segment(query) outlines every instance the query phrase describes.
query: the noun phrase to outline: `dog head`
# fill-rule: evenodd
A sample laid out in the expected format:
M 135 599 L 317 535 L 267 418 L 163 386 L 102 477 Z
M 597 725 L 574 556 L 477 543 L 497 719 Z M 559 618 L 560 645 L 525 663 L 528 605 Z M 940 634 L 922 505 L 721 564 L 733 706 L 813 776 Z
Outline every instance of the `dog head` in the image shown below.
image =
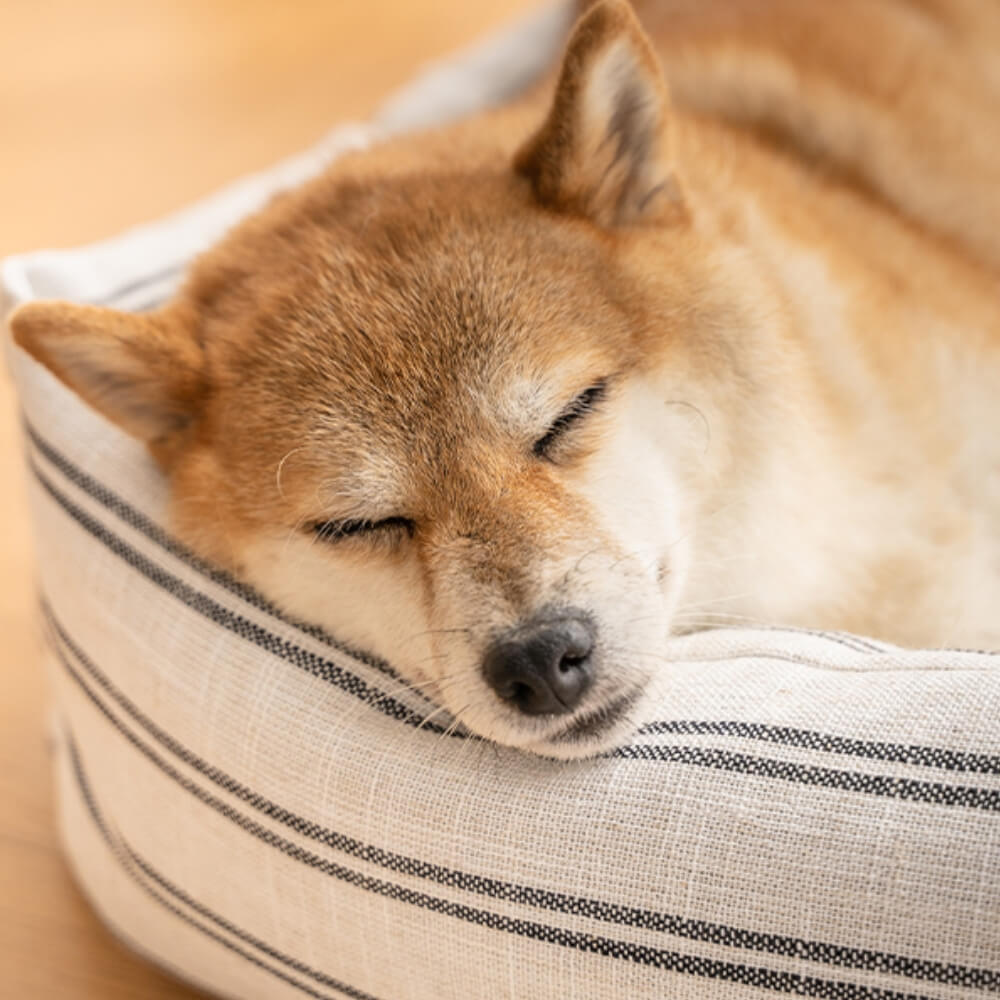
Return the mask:
M 626 4 L 606 1 L 588 11 L 571 37 L 547 116 L 530 128 L 525 107 L 346 158 L 324 176 L 278 199 L 198 261 L 179 297 L 161 310 L 139 315 L 54 303 L 26 305 L 11 320 L 16 340 L 101 412 L 147 443 L 170 479 L 175 529 L 199 552 L 234 569 L 288 611 L 385 657 L 478 735 L 558 757 L 592 753 L 621 737 L 662 662 L 659 654 L 684 580 L 691 546 L 692 482 L 705 441 L 702 426 L 681 403 L 715 377 L 713 344 L 731 306 L 720 292 L 719 259 L 689 211 L 673 149 L 671 109 L 655 56 Z

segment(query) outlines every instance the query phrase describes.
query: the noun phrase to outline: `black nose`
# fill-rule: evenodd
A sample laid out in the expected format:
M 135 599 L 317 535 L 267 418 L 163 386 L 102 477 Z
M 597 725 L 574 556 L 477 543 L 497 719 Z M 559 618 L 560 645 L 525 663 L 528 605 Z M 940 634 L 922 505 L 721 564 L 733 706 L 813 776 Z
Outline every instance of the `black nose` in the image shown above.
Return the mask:
M 483 668 L 487 681 L 502 699 L 526 714 L 565 713 L 575 708 L 592 680 L 591 654 L 595 643 L 595 629 L 581 612 L 568 611 L 558 616 L 529 622 L 496 641 L 485 653 Z

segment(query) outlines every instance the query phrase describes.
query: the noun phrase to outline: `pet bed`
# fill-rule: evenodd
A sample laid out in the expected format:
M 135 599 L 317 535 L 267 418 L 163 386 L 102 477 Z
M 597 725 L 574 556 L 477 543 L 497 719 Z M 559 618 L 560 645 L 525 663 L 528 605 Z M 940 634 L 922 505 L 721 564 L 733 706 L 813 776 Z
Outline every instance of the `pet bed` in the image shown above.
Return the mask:
M 818 997 L 839 1000 L 986 997 L 1000 992 L 1000 656 L 964 651 L 903 651 L 860 637 L 762 628 L 725 629 L 670 642 L 665 695 L 634 739 L 598 759 L 555 763 L 467 738 L 397 678 L 390 665 L 285 619 L 258 596 L 190 555 L 164 528 L 164 486 L 143 448 L 98 417 L 8 341 L 9 358 L 21 398 L 51 680 L 61 836 L 77 878 L 102 918 L 123 941 L 190 982 L 225 998 L 415 1000 Z M 88 249 L 11 258 L 2 267 L 4 307 L 42 296 L 144 309 L 167 297 L 188 258 L 278 188 L 306 177 L 343 148 L 459 113 L 500 97 L 544 62 L 559 37 L 566 10 L 550 10 L 429 73 L 388 105 L 372 125 L 338 130 L 315 151 L 256 176 L 169 220 Z

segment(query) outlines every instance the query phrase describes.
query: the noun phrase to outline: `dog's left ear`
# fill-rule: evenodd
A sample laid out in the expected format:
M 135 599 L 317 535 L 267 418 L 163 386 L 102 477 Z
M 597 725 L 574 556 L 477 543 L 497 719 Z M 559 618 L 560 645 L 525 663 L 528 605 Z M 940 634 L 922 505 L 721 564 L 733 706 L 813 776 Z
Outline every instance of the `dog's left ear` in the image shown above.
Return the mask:
M 552 107 L 542 127 L 517 154 L 515 168 L 531 180 L 536 197 L 543 204 L 558 211 L 582 215 L 605 227 L 665 221 L 677 216 L 682 201 L 670 158 L 670 104 L 666 83 L 652 47 L 626 0 L 602 0 L 591 7 L 574 28 L 564 57 Z
M 205 393 L 203 352 L 192 327 L 168 307 L 157 312 L 134 314 L 111 309 L 57 302 L 30 302 L 19 307 L 9 319 L 14 340 L 99 412 L 151 446 L 162 446 L 175 432 L 183 430 L 195 419 Z

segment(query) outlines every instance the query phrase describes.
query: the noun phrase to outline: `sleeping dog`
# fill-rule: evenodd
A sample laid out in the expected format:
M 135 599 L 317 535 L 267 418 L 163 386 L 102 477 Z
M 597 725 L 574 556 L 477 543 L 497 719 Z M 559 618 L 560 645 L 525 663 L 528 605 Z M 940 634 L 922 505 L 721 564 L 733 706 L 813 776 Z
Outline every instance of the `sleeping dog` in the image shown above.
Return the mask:
M 601 751 L 632 726 L 653 679 L 668 670 L 666 637 L 680 631 L 756 621 L 850 630 L 909 645 L 1000 645 L 1000 71 L 1000 7 L 970 0 L 711 0 L 586 3 L 551 78 L 508 106 L 340 159 L 323 175 L 276 199 L 197 260 L 176 299 L 146 315 L 56 303 L 28 303 L 11 318 L 15 340 L 102 413 L 147 444 L 170 482 L 174 530 L 196 551 L 247 580 L 287 611 L 383 656 L 482 737 L 565 758 Z

